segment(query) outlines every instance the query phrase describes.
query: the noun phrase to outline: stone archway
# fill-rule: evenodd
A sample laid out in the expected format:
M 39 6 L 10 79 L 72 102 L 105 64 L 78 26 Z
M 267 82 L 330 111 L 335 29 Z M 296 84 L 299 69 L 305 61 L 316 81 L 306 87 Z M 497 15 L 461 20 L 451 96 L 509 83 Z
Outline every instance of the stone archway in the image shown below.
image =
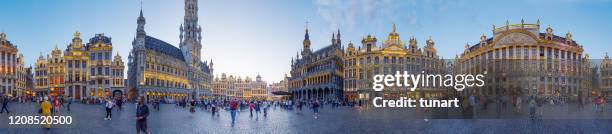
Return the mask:
M 114 98 L 118 97 L 122 97 L 123 95 L 123 91 L 121 90 L 114 90 L 112 93 L 112 97 Z

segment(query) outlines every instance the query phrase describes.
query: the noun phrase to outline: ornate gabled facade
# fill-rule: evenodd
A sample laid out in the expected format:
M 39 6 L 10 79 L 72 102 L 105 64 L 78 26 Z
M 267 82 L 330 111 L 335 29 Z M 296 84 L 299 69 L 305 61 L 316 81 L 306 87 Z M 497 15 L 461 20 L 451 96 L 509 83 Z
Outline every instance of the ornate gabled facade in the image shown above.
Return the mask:
M 269 84 L 269 97 L 272 99 L 277 100 L 286 99 L 290 97 L 291 96 L 286 96 L 290 94 L 288 91 L 288 86 L 289 78 L 290 78 L 286 73 L 283 78 L 283 80 Z
M 493 37 L 487 38 L 484 34 L 480 38 L 480 42 L 472 45 L 467 44 L 463 53 L 459 56 L 454 64 L 454 69 L 455 73 L 474 74 L 481 74 L 487 72 L 485 79 L 485 86 L 474 89 L 469 89 L 463 94 L 473 94 L 493 96 L 502 95 L 528 95 L 551 96 L 575 98 L 581 96 L 585 96 L 590 87 L 583 86 L 584 81 L 590 81 L 590 77 L 586 76 L 586 70 L 590 69 L 589 62 L 583 52 L 583 47 L 572 39 L 572 34 L 567 32 L 564 37 L 555 35 L 552 28 L 549 25 L 542 34 L 540 31 L 540 21 L 535 24 L 526 24 L 522 20 L 520 24 L 511 24 L 507 21 L 505 26 L 499 27 L 493 26 Z
M 48 70 L 48 64 L 47 60 L 43 55 L 42 53 L 41 53 L 36 62 L 35 67 L 35 74 L 34 78 L 35 86 L 34 91 L 36 96 L 40 96 L 46 94 L 48 94 L 49 87 Z
M 111 69 L 111 73 L 110 77 L 111 83 L 110 81 L 111 90 L 114 91 L 121 91 L 121 93 L 126 93 L 125 91 L 124 74 L 125 66 L 123 61 L 120 55 L 117 53 L 114 57 L 112 62 Z M 113 92 L 116 93 L 118 92 Z
M 0 91 L 0 95 L 21 96 L 25 95 L 26 79 L 27 74 L 26 70 L 24 66 L 23 55 L 18 54 L 17 46 L 13 45 L 8 39 L 5 33 L 0 33 Z
M 113 85 L 111 82 L 118 78 L 123 78 L 123 66 L 120 55 L 116 55 L 112 60 L 111 58 L 113 49 L 111 39 L 103 34 L 96 34 L 94 37 L 90 38 L 88 43 L 85 45 L 80 37 L 80 33 L 77 31 L 63 53 L 57 46 L 46 58 L 41 54 L 38 59 L 35 66 L 35 89 L 34 91 L 37 96 L 44 96 L 48 95 L 52 97 L 72 97 L 78 100 L 80 99 L 95 98 L 118 97 L 124 95 L 124 86 Z
M 316 99 L 323 100 L 343 100 L 343 58 L 344 52 L 342 48 L 340 32 L 338 29 L 338 33 L 332 35 L 331 45 L 326 46 L 318 50 L 313 52 L 310 47 L 309 32 L 307 27 L 306 29 L 303 44 L 303 49 L 300 57 L 299 53 L 295 58 L 292 58 L 291 69 L 291 78 L 289 78 L 289 92 L 293 94 L 294 98 L 292 99 L 303 100 L 312 100 Z
M 262 100 L 267 98 L 268 96 L 266 88 L 267 82 L 262 80 L 261 76 L 257 75 L 255 80 L 253 80 L 248 76 L 243 79 L 240 77 L 234 77 L 233 75 L 229 75 L 229 77 L 224 73 L 222 73 L 221 77 L 215 77 L 213 84 L 213 96 L 217 98 L 232 98 L 251 99 Z
M 211 90 L 213 66 L 212 59 L 209 63 L 205 61 L 201 61 L 201 28 L 197 25 L 198 18 L 197 9 L 198 11 L 197 0 L 185 0 L 185 11 L 184 22 L 179 29 L 180 33 L 179 37 L 180 39 L 179 48 L 146 34 L 144 27 L 146 22 L 141 9 L 137 22 L 136 36 L 132 43 L 133 48 L 130 53 L 128 64 L 128 78 L 129 98 L 140 96 L 146 96 L 147 99 L 154 98 L 172 98 L 176 99 L 189 98 L 199 98 L 211 95 Z
M 270 85 L 271 91 L 270 91 L 271 93 L 278 92 L 278 94 L 287 93 L 288 93 L 288 79 L 290 78 L 286 73 L 283 78 L 284 79 L 278 82 L 275 82 L 271 84 Z
M 64 59 L 66 62 L 66 81 L 65 86 L 67 90 L 67 95 L 79 99 L 84 98 L 88 92 L 85 92 L 89 89 L 87 89 L 89 81 L 89 76 L 95 73 L 88 73 L 90 66 L 88 64 L 90 57 L 85 45 L 80 37 L 80 33 L 75 31 L 72 41 L 68 46 L 64 53 Z
M 268 95 L 267 84 L 267 82 L 262 80 L 262 77 L 259 75 L 257 75 L 254 82 L 253 80 L 251 83 L 251 97 L 255 99 L 262 100 L 267 99 Z
M 601 80 L 600 87 L 600 92 L 605 96 L 612 96 L 612 61 L 607 53 L 606 54 L 603 59 L 599 69 L 600 71 L 600 82 Z
M 49 86 L 49 90 L 47 91 L 48 95 L 55 97 L 56 96 L 61 95 L 65 92 L 64 88 L 65 80 L 64 78 L 65 74 L 64 65 L 65 65 L 62 53 L 62 51 L 56 46 L 52 51 L 50 55 L 47 59 L 48 71 L 47 77 Z
M 442 74 L 445 70 L 444 63 L 437 54 L 437 51 L 434 46 L 434 42 L 430 37 L 422 49 L 418 48 L 416 39 L 411 37 L 408 43 L 408 47 L 401 39 L 394 23 L 392 30 L 385 41 L 381 45 L 377 45 L 377 38 L 370 35 L 364 37 L 361 42 L 363 44 L 357 48 L 350 42 L 344 54 L 344 90 L 347 100 L 366 100 L 371 99 L 375 96 L 383 96 L 387 98 L 412 97 L 412 98 L 431 97 L 435 97 L 440 96 L 442 92 L 447 91 L 440 88 L 419 88 L 418 91 L 412 92 L 404 88 L 387 87 L 383 92 L 374 92 L 372 84 L 374 75 L 383 74 L 395 74 L 397 70 L 401 72 L 406 71 L 410 74 L 419 74 L 423 72 L 426 74 Z

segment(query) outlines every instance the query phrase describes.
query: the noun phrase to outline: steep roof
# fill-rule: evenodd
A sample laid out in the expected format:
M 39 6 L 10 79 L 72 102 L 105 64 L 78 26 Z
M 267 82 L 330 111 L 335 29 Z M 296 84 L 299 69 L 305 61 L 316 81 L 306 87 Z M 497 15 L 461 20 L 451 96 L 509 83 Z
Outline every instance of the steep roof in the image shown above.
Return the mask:
M 151 49 L 160 53 L 173 57 L 182 61 L 185 61 L 184 57 L 181 50 L 178 48 L 170 44 L 163 41 L 150 36 L 146 36 L 145 39 L 145 48 L 150 49 Z

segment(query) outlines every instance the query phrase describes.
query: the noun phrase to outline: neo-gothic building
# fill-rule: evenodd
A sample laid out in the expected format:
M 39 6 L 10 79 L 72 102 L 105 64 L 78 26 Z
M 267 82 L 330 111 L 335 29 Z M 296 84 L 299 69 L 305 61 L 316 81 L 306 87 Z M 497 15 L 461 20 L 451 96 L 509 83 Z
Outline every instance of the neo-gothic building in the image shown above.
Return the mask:
M 144 96 L 148 99 L 152 98 L 196 98 L 211 95 L 211 89 L 213 66 L 212 59 L 210 63 L 201 61 L 201 43 L 202 41 L 201 28 L 198 24 L 198 12 L 197 0 L 185 0 L 185 10 L 184 23 L 179 27 L 180 33 L 179 37 L 180 39 L 179 48 L 149 35 L 145 31 L 145 19 L 141 10 L 137 22 L 136 36 L 132 43 L 133 47 L 129 55 L 128 72 L 128 79 L 129 97 Z
M 341 41 L 340 31 L 336 34 L 332 34 L 331 45 L 326 46 L 316 51 L 311 51 L 308 29 L 306 29 L 303 44 L 303 49 L 300 57 L 300 54 L 296 55 L 295 59 L 292 57 L 291 70 L 291 78 L 289 78 L 289 92 L 293 94 L 295 100 L 309 100 L 313 99 L 328 100 L 343 100 L 343 58 L 344 52 L 342 48 Z
M 377 45 L 377 38 L 370 35 L 364 37 L 361 42 L 363 44 L 357 48 L 350 42 L 344 54 L 344 89 L 345 95 L 348 100 L 366 100 L 371 99 L 376 96 L 380 96 L 386 98 L 410 97 L 414 98 L 429 97 L 437 97 L 447 90 L 443 88 L 436 88 L 426 87 L 420 88 L 416 91 L 410 91 L 406 88 L 388 87 L 381 92 L 375 92 L 372 88 L 373 76 L 380 74 L 395 74 L 397 70 L 401 72 L 406 71 L 410 74 L 419 74 L 424 72 L 426 74 L 444 74 L 445 68 L 443 60 L 437 55 L 437 51 L 434 46 L 434 41 L 430 38 L 426 41 L 423 49 L 418 48 L 416 39 L 412 38 L 407 42 L 402 41 L 395 25 L 393 27 L 387 38 L 381 45 Z M 409 46 L 404 45 L 408 43 Z
M 478 43 L 472 45 L 466 44 L 464 52 L 455 59 L 457 59 L 453 66 L 455 73 L 468 74 L 482 74 L 486 72 L 485 81 L 486 85 L 480 88 L 468 89 L 462 94 L 472 94 L 492 96 L 505 95 L 522 95 L 529 96 L 533 95 L 544 96 L 555 96 L 573 98 L 581 97 L 586 97 L 588 92 L 592 78 L 589 75 L 591 69 L 587 55 L 583 53 L 583 47 L 572 39 L 572 35 L 569 31 L 563 36 L 558 36 L 553 33 L 553 29 L 549 26 L 545 28 L 544 33 L 540 32 L 540 21 L 535 24 L 527 24 L 523 21 L 519 24 L 511 24 L 507 21 L 505 26 L 499 27 L 493 26 L 492 33 L 493 37 L 487 37 L 483 34 Z
M 88 43 L 84 45 L 79 32 L 75 32 L 72 41 L 68 45 L 64 52 L 56 46 L 46 58 L 41 54 L 36 62 L 35 66 L 34 91 L 37 96 L 44 96 L 48 95 L 52 97 L 56 97 L 60 96 L 67 97 L 72 97 L 76 99 L 116 97 L 124 95 L 124 85 L 123 81 L 124 63 L 118 54 L 111 59 L 113 46 L 110 37 L 104 36 L 104 34 L 96 34 L 94 37 L 90 38 Z

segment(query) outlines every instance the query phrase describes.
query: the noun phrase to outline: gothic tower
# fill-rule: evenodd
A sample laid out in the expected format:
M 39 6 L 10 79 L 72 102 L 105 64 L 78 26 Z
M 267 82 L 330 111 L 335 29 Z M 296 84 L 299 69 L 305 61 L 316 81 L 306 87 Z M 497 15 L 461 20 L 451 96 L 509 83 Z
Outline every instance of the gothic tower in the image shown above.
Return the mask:
M 137 21 L 136 36 L 132 42 L 133 48 L 130 53 L 128 57 L 129 61 L 128 62 L 128 85 L 127 90 L 128 94 L 128 98 L 132 98 L 137 97 L 144 93 L 138 93 L 141 92 L 137 90 L 139 86 L 144 84 L 145 80 L 144 76 L 145 60 L 145 38 L 146 40 L 145 24 L 146 22 L 142 10 L 142 6 Z
M 303 57 L 309 54 L 311 51 L 310 47 L 311 43 L 309 37 L 309 31 L 307 27 L 305 30 L 305 33 L 303 43 L 303 48 L 302 53 L 301 53 Z
M 179 35 L 180 41 L 180 48 L 183 53 L 184 57 L 188 64 L 194 67 L 199 67 L 201 53 L 201 28 L 198 24 L 198 12 L 197 14 L 198 9 L 197 0 L 185 0 L 185 7 L 184 24 L 181 25 L 179 29 L 181 34 Z
M 137 20 L 137 30 L 136 28 L 137 33 L 136 38 L 134 43 L 133 41 L 133 47 L 138 48 L 144 48 L 144 42 L 146 34 L 145 29 L 145 23 L 146 23 L 145 19 L 143 15 L 142 9 L 141 8 L 138 19 Z

